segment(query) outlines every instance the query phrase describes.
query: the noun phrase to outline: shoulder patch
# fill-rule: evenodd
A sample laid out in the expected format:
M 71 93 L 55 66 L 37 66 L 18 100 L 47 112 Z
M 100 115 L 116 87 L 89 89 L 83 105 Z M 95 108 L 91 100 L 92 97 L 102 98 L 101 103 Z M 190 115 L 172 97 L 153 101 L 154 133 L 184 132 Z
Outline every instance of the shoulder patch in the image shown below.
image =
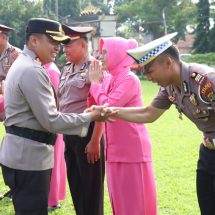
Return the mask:
M 214 100 L 214 94 L 213 87 L 213 83 L 209 81 L 207 81 L 203 83 L 199 86 L 199 96 L 200 98 L 203 102 L 208 104 Z

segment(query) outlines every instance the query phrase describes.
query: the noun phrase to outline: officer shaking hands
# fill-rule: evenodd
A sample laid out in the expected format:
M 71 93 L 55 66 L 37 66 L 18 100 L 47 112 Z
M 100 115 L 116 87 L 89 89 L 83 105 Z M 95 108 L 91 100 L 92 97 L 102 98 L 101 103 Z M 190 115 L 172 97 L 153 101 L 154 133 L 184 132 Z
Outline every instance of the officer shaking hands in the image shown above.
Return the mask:
M 179 117 L 183 114 L 187 116 L 203 133 L 203 139 L 200 148 L 199 158 L 197 168 L 197 192 L 198 200 L 201 212 L 202 215 L 215 215 L 215 128 L 215 72 L 213 68 L 204 65 L 193 63 L 188 64 L 180 60 L 178 50 L 171 40 L 178 33 L 173 33 L 155 40 L 139 48 L 128 50 L 128 54 L 134 58 L 143 67 L 148 80 L 156 83 L 161 86 L 157 96 L 148 107 L 142 108 L 144 107 L 120 108 L 116 107 L 110 109 L 119 111 L 111 115 L 118 118 L 132 122 L 143 123 L 150 123 L 158 119 L 173 103 L 179 112 Z
M 60 133 L 86 136 L 90 122 L 94 120 L 105 120 L 107 117 L 101 117 L 100 113 L 103 107 L 99 108 L 91 113 L 84 113 L 78 114 L 58 112 L 54 95 L 49 77 L 42 65 L 54 61 L 60 49 L 60 43 L 65 43 L 69 41 L 69 37 L 65 36 L 60 23 L 52 20 L 37 18 L 33 18 L 28 21 L 26 32 L 26 44 L 22 53 L 13 64 L 10 69 L 5 82 L 5 108 L 6 118 L 5 122 L 6 132 L 0 147 L 0 162 L 2 165 L 2 171 L 5 183 L 10 187 L 13 193 L 13 203 L 16 215 L 22 215 L 27 214 L 36 215 L 47 215 L 49 189 L 51 170 L 53 166 L 53 145 L 56 136 L 54 133 Z
M 65 158 L 67 169 L 67 174 L 68 182 L 76 214 L 77 215 L 103 215 L 104 211 L 103 207 L 104 203 L 104 175 L 105 171 L 104 148 L 104 138 L 102 137 L 103 127 L 101 123 L 97 122 L 96 123 L 92 122 L 89 127 L 86 137 L 77 137 L 77 135 L 66 134 L 64 135 L 65 147 Z M 96 103 L 90 101 L 90 83 L 88 75 L 89 67 L 91 60 L 95 60 L 89 53 L 88 36 L 93 30 L 93 28 L 88 26 L 79 26 L 75 27 L 71 26 L 63 25 L 63 29 L 66 35 L 70 37 L 70 42 L 64 45 L 63 49 L 67 60 L 67 62 L 62 70 L 58 91 L 59 105 L 60 112 L 66 113 L 70 112 L 77 113 L 81 113 L 89 106 Z

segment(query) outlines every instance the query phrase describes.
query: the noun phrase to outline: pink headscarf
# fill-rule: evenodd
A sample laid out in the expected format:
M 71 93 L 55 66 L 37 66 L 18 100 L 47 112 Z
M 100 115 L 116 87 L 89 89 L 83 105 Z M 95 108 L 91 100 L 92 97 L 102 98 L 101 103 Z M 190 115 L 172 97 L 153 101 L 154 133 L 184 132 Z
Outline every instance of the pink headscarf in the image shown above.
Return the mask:
M 109 38 L 104 38 L 100 40 L 100 51 L 104 45 L 107 53 L 108 67 L 109 72 L 114 76 L 118 76 L 119 74 L 126 73 L 130 70 L 130 67 L 129 66 L 135 61 L 125 52 L 129 49 L 132 49 L 137 47 L 137 41 L 134 39 L 126 39 L 119 37 L 111 37 Z
M 48 73 L 52 84 L 54 87 L 55 91 L 57 91 L 57 89 L 59 82 L 60 72 L 58 68 L 55 63 L 52 62 L 52 63 L 45 64 L 44 66 Z

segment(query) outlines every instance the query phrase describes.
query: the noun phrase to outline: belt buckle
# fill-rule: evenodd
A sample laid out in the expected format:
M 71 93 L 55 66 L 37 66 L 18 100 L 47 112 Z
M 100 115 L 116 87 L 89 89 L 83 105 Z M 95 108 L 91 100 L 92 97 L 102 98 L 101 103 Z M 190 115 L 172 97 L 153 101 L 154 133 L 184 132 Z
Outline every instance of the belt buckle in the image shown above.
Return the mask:
M 214 142 L 215 144 L 215 139 L 212 139 L 212 140 L 207 137 L 208 138 L 204 138 L 203 141 L 203 145 L 210 150 L 215 150 L 215 146 Z

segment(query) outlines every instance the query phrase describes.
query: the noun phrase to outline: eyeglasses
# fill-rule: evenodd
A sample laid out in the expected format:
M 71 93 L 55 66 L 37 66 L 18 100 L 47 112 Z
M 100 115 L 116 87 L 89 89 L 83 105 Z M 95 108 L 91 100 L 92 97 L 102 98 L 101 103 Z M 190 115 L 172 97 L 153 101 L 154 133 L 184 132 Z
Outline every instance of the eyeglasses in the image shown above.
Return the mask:
M 99 60 L 103 60 L 106 56 L 107 54 L 106 50 L 102 50 L 99 56 Z

